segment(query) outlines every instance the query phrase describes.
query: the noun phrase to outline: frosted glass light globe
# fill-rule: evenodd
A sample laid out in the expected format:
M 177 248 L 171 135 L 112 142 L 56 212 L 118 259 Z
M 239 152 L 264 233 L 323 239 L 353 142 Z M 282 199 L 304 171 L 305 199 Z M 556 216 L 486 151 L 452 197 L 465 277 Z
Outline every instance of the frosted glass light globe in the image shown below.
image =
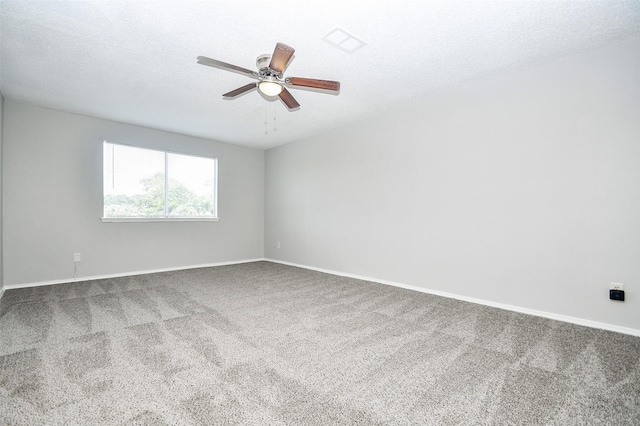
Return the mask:
M 262 81 L 257 85 L 260 91 L 267 96 L 277 96 L 282 92 L 284 88 L 279 84 L 274 82 L 268 81 Z

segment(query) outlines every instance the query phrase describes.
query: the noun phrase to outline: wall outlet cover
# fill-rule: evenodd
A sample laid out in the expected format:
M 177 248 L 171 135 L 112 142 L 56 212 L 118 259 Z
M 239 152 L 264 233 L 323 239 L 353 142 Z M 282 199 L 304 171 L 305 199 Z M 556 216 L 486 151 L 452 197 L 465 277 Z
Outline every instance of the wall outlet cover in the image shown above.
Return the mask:
M 610 299 L 612 300 L 623 301 L 625 300 L 624 291 L 620 290 L 615 290 L 611 289 L 610 292 Z

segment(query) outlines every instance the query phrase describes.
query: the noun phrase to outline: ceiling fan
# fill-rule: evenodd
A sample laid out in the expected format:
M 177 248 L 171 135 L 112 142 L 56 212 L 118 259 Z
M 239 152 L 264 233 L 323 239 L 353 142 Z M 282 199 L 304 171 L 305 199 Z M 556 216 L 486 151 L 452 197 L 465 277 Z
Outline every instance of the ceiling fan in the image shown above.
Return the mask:
M 301 107 L 285 86 L 293 88 L 307 88 L 318 89 L 331 93 L 338 94 L 340 87 L 340 83 L 336 81 L 314 79 L 295 77 L 283 77 L 283 73 L 293 57 L 294 49 L 282 43 L 277 43 L 272 55 L 267 54 L 259 56 L 256 61 L 258 72 L 202 56 L 198 56 L 197 60 L 199 64 L 205 65 L 245 75 L 258 81 L 223 94 L 224 98 L 233 99 L 257 88 L 260 92 L 269 97 L 279 97 L 290 111 L 297 109 Z

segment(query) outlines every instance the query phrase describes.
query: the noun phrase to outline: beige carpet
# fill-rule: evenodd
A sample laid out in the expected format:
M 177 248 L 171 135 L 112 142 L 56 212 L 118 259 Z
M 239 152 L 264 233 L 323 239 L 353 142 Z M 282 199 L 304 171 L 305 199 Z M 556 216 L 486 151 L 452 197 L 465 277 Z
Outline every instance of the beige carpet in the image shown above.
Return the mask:
M 640 338 L 568 324 L 386 286 L 265 262 L 254 263 L 6 291 L 0 303 L 0 424 L 20 425 L 51 424 L 148 424 L 158 425 L 197 424 L 369 424 L 464 424 L 640 425 Z

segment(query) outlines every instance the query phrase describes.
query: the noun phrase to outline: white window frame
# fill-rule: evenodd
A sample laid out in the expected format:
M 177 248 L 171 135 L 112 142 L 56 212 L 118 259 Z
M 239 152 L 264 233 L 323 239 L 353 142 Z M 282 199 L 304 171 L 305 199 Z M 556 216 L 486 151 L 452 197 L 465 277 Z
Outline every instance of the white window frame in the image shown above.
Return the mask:
M 160 152 L 164 153 L 165 202 L 164 204 L 165 212 L 163 217 L 104 217 L 104 169 L 102 171 L 102 210 L 101 221 L 106 223 L 115 222 L 211 222 L 219 221 L 218 210 L 218 158 L 200 155 L 188 154 L 181 152 L 149 148 L 128 144 L 110 142 L 105 140 L 103 143 L 102 157 L 103 159 L 102 163 L 104 168 L 104 150 L 105 144 L 118 145 L 150 151 Z M 168 194 L 167 190 L 169 177 L 168 168 L 168 154 L 174 154 L 199 158 L 203 158 L 214 161 L 214 195 L 213 199 L 214 207 L 214 216 L 193 217 L 193 216 L 184 217 L 178 216 L 167 216 Z

